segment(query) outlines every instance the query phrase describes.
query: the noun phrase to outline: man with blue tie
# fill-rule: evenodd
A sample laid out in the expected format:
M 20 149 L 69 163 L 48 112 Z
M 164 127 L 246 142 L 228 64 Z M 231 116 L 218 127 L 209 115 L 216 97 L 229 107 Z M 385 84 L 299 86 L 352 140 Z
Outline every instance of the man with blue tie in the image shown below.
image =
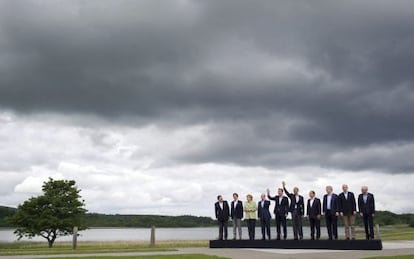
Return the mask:
M 265 194 L 261 194 L 261 199 L 258 203 L 258 218 L 260 219 L 261 225 L 262 236 L 262 240 L 266 240 L 266 235 L 264 234 L 267 234 L 269 241 L 271 238 L 270 223 L 271 215 L 269 209 L 270 205 L 270 201 L 266 200 L 266 196 Z
M 338 197 L 337 195 L 333 193 L 333 190 L 332 186 L 327 186 L 326 189 L 326 193 L 323 198 L 323 213 L 325 216 L 326 224 L 329 240 L 338 239 L 337 224 L 337 218 L 339 214 L 339 206 Z
M 374 239 L 373 216 L 374 218 L 375 212 L 375 202 L 374 195 L 368 192 L 368 187 L 366 186 L 362 186 L 361 189 L 361 193 L 358 198 L 358 205 L 360 214 L 363 219 L 365 229 L 366 237 L 367 240 L 372 239 Z

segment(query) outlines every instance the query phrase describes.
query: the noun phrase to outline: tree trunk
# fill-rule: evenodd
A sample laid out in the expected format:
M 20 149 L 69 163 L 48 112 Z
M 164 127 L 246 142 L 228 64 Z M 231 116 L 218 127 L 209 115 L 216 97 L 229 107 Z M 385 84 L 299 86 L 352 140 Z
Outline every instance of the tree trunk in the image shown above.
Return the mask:
M 51 248 L 53 247 L 54 240 L 50 239 L 48 239 L 48 247 Z

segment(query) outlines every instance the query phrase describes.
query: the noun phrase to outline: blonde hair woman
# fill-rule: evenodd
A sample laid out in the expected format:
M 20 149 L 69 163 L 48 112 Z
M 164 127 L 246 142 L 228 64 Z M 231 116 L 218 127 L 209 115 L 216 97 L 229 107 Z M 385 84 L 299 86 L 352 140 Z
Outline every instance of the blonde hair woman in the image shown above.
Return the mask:
M 256 217 L 257 205 L 253 200 L 253 196 L 250 194 L 249 193 L 246 197 L 247 201 L 244 203 L 245 219 L 247 222 L 249 236 L 249 240 L 254 240 L 255 238 L 255 233 Z

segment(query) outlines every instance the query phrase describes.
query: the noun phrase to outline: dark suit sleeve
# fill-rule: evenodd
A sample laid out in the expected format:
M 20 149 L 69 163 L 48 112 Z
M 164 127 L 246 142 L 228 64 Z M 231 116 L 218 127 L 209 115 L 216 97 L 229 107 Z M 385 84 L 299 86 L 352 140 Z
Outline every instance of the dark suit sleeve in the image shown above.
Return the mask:
M 361 214 L 362 213 L 363 203 L 362 195 L 360 194 L 358 197 L 358 210 Z
M 217 220 L 218 218 L 218 212 L 219 214 L 217 204 L 216 202 L 214 206 L 215 208 L 215 214 Z
M 374 195 L 370 195 L 372 196 L 372 214 L 375 214 L 375 202 Z
M 301 215 L 303 216 L 305 212 L 304 201 L 304 197 L 301 197 L 301 205 L 300 203 L 301 209 Z
M 272 197 L 269 195 L 266 196 L 271 200 L 276 200 L 277 196 Z
M 325 214 L 327 207 L 326 202 L 327 204 L 327 198 L 325 194 L 323 197 L 323 202 L 322 200 L 323 205 L 322 210 Z
M 284 191 L 289 198 L 290 199 L 292 199 L 292 194 L 284 187 L 283 186 Z
M 355 196 L 352 192 L 352 199 L 351 197 L 352 201 L 352 209 L 353 209 L 352 213 L 355 211 L 357 211 L 356 207 L 356 203 Z
M 338 195 L 338 212 L 344 212 L 344 203 L 343 205 L 345 198 L 344 200 L 345 196 L 342 193 Z
M 321 211 L 322 213 L 321 208 L 321 203 L 319 199 L 315 200 L 317 201 L 316 206 L 317 204 L 317 210 L 318 214 L 316 215 L 321 215 Z

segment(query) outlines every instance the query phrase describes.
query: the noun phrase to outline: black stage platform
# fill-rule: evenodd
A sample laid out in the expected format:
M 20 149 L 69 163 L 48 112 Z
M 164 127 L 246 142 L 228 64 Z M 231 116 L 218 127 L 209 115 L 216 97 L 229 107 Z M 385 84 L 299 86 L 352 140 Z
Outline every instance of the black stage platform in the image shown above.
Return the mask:
M 340 250 L 382 250 L 382 244 L 381 240 L 210 240 L 210 248 L 262 248 L 285 249 L 317 249 Z

